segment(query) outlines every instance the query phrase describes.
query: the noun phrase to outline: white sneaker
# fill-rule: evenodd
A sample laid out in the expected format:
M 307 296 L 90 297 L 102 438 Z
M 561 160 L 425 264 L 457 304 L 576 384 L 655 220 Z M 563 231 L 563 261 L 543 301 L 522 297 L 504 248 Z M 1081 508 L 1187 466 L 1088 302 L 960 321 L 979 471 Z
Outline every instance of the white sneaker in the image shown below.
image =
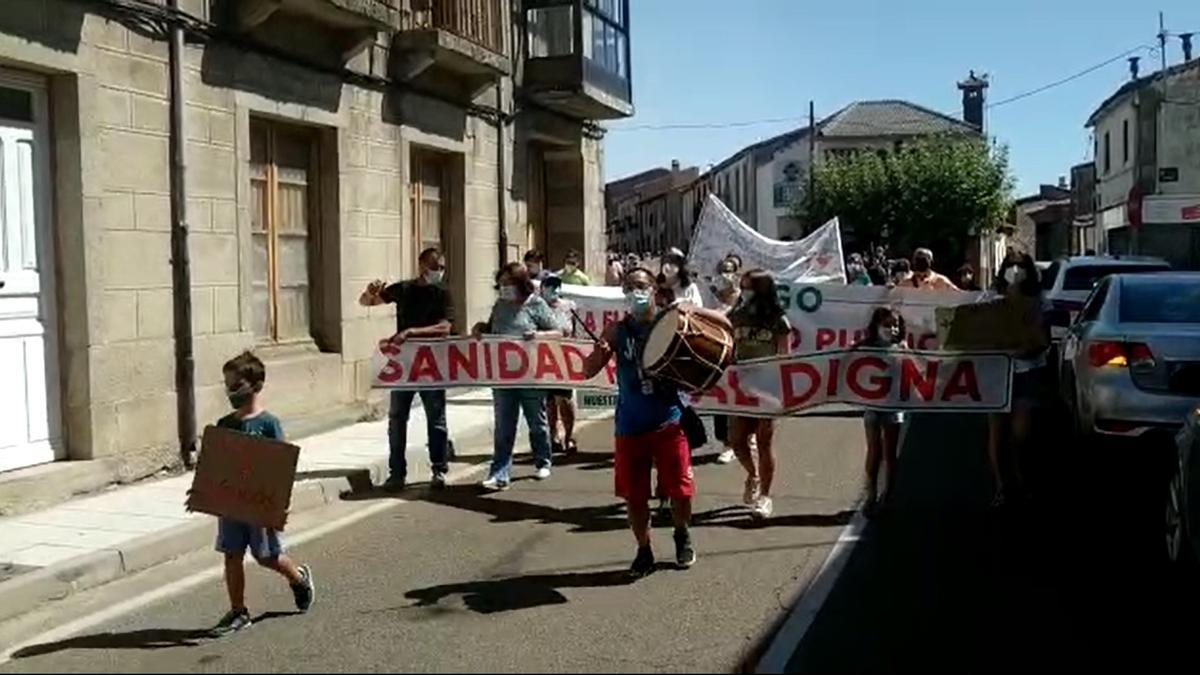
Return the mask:
M 760 496 L 752 508 L 752 517 L 759 519 L 765 519 L 770 517 L 773 512 L 773 503 L 771 498 L 767 496 Z
M 542 467 L 537 469 L 534 476 L 536 480 L 543 481 L 549 479 L 551 476 L 551 469 L 548 467 Z
M 509 487 L 509 482 L 501 480 L 496 477 L 490 477 L 481 482 L 481 487 L 485 490 L 493 492 L 497 492 L 507 490 Z
M 726 448 L 718 454 L 716 461 L 719 464 L 728 464 L 734 461 L 736 457 L 732 448 Z
M 749 506 L 755 505 L 759 497 L 760 483 L 758 479 L 753 477 L 746 477 L 743 499 L 743 503 Z

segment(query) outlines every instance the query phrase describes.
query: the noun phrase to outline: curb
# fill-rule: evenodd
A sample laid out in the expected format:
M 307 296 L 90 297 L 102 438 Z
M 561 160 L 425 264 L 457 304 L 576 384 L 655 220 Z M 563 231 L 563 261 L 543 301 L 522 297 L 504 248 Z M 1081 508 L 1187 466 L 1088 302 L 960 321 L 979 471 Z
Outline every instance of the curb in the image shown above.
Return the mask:
M 215 533 L 212 519 L 205 518 L 181 524 L 170 529 L 136 538 L 116 548 L 98 551 L 24 574 L 0 584 L 0 622 L 15 618 L 38 607 L 105 584 L 210 546 Z M 384 456 L 365 465 L 340 470 L 298 474 L 289 510 L 291 514 L 312 510 L 340 501 L 344 494 L 369 491 L 387 477 L 388 461 Z M 450 475 L 452 481 L 464 480 L 485 469 L 491 453 L 464 457 L 456 462 L 461 467 Z M 487 423 L 470 429 L 454 439 L 459 446 L 472 447 L 491 443 L 493 424 Z M 581 415 L 578 424 L 585 424 L 606 419 L 608 415 L 594 417 Z

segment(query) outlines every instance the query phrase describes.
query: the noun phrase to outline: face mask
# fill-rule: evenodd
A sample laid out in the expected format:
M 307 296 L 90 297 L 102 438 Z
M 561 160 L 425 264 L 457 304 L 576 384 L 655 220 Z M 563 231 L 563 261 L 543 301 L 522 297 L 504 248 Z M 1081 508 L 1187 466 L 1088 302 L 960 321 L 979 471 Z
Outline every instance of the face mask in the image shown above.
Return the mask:
M 923 257 L 918 257 L 913 260 L 912 267 L 913 270 L 919 272 L 925 272 L 929 270 L 931 265 L 930 261 Z
M 755 296 L 755 293 L 753 289 L 742 289 L 740 297 L 742 304 L 747 304 L 753 301 Z
M 576 264 L 572 263 L 567 263 L 565 266 L 565 272 L 572 274 L 576 272 L 578 268 Z
M 662 265 L 662 274 L 668 279 L 674 279 L 678 277 L 679 269 L 675 264 L 669 263 Z
M 897 331 L 895 327 L 881 326 L 877 330 L 877 334 L 880 341 L 887 343 L 891 343 L 895 342 L 897 335 Z
M 541 264 L 536 263 L 532 263 L 528 265 L 528 269 L 531 275 L 535 275 L 540 274 L 542 268 Z
M 549 288 L 547 289 L 543 289 L 542 294 L 545 300 L 550 302 L 557 301 L 560 296 L 560 290 L 557 288 Z
M 235 409 L 239 409 L 247 405 L 251 400 L 254 394 L 253 388 L 247 384 L 243 384 L 236 389 L 231 391 L 227 391 L 227 396 L 231 406 Z
M 444 270 L 429 270 L 425 272 L 424 277 L 426 282 L 432 285 L 440 284 L 444 276 Z
M 499 290 L 499 299 L 506 301 L 515 301 L 518 299 L 518 295 L 516 287 L 512 285 L 503 285 Z
M 644 314 L 650 309 L 652 301 L 652 295 L 649 290 L 639 289 L 626 292 L 626 302 L 629 313 L 637 315 Z
M 1011 266 L 1005 271 L 1004 278 L 1009 286 L 1016 286 L 1025 280 L 1025 271 L 1019 267 Z
M 726 273 L 718 276 L 715 281 L 718 291 L 723 292 L 727 292 L 731 290 L 735 287 L 735 282 L 732 274 Z

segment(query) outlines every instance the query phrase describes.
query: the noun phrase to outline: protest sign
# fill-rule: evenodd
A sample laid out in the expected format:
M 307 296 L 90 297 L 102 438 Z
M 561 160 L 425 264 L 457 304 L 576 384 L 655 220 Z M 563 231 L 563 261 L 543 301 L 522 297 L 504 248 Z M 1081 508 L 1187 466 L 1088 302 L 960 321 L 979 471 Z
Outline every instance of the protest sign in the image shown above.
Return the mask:
M 1020 297 L 1002 297 L 991 301 L 968 305 L 940 307 L 936 310 L 939 343 L 948 349 L 968 350 L 973 349 L 985 349 L 1029 353 L 1040 351 L 1048 346 L 1048 340 L 1042 324 L 1036 320 L 1036 314 L 1042 310 L 1039 300 Z
M 834 350 L 813 354 L 796 354 L 752 361 L 729 368 L 718 386 L 693 400 L 700 411 L 770 417 L 793 414 L 822 404 L 843 403 L 874 409 L 968 410 L 1001 411 L 1009 407 L 1011 379 L 1011 357 L 997 353 L 950 353 L 891 350 Z M 593 378 L 586 378 L 581 364 L 593 346 L 585 342 L 566 340 L 525 341 L 508 338 L 490 337 L 480 340 L 465 338 L 388 344 L 376 354 L 374 386 L 383 388 L 534 387 L 551 389 L 572 388 L 615 391 L 614 363 Z
M 205 428 L 202 440 L 202 448 L 186 504 L 188 510 L 226 517 L 261 527 L 282 530 L 286 522 L 300 449 L 297 445 L 242 433 L 215 426 Z

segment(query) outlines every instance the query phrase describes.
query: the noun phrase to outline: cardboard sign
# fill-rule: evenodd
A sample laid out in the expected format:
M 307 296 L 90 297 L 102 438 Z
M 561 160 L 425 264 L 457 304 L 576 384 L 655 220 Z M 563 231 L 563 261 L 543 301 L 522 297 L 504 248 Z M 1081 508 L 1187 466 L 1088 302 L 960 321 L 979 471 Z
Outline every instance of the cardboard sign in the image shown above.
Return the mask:
M 202 448 L 187 501 L 187 510 L 230 518 L 258 526 L 282 531 L 286 522 L 300 449 L 297 445 L 246 434 L 215 426 L 205 428 L 202 443 Z
M 699 410 L 763 417 L 786 416 L 819 405 L 842 403 L 882 410 L 918 409 L 932 411 L 960 410 L 1005 411 L 1010 404 L 1012 358 L 1000 352 L 972 353 L 860 349 L 789 355 L 749 361 L 730 367 L 716 386 L 693 401 Z M 525 341 L 511 338 L 490 337 L 480 340 L 465 338 L 388 344 L 376 354 L 374 387 L 398 389 L 443 389 L 481 386 L 587 390 L 612 393 L 616 391 L 615 358 L 597 375 L 588 379 L 583 372 L 583 359 L 594 347 L 591 343 L 568 340 Z
M 1000 298 L 987 302 L 949 307 L 940 307 L 936 309 L 939 343 L 947 350 L 997 350 L 1018 353 L 1034 353 L 1047 347 L 1046 336 L 1042 325 L 1036 319 L 1040 308 L 1033 300 L 1014 298 Z

